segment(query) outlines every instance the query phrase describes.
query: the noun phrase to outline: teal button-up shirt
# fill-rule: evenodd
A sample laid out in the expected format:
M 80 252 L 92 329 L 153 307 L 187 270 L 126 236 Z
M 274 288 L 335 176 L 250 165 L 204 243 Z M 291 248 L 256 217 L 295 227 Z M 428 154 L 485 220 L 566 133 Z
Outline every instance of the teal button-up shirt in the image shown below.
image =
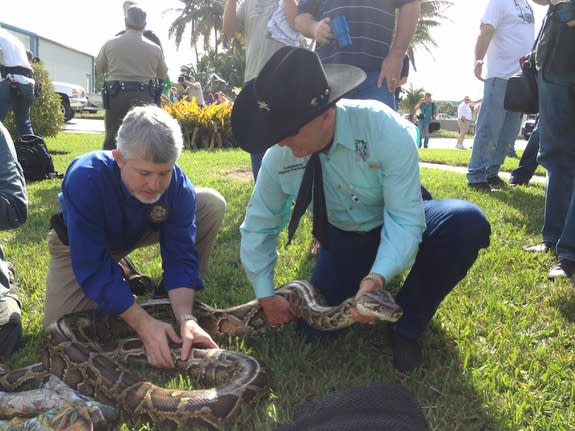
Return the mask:
M 366 232 L 382 225 L 380 245 L 371 271 L 380 274 L 388 280 L 403 272 L 413 265 L 425 226 L 424 210 L 421 195 L 415 126 L 398 116 L 392 109 L 377 101 L 355 100 L 340 100 L 336 105 L 336 127 L 333 144 L 327 154 L 320 154 L 329 223 L 342 230 Z M 277 258 L 276 246 L 279 233 L 289 222 L 293 200 L 297 195 L 309 156 L 302 158 L 295 157 L 289 148 L 275 145 L 265 155 L 241 230 L 241 257 L 244 268 L 258 298 L 274 295 L 274 269 Z

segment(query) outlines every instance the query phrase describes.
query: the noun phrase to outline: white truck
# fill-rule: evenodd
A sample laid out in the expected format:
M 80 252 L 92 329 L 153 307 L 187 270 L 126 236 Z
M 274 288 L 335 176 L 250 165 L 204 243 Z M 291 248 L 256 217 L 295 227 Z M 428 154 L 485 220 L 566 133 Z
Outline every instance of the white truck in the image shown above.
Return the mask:
M 55 92 L 61 97 L 61 111 L 63 114 L 66 122 L 72 119 L 76 112 L 83 110 L 88 105 L 88 101 L 85 89 L 82 87 L 77 85 L 61 82 L 52 82 Z

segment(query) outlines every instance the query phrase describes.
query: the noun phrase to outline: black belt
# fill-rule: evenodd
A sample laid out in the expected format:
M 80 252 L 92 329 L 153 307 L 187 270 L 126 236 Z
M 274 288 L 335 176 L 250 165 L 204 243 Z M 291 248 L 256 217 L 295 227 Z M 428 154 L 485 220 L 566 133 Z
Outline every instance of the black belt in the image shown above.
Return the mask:
M 3 78 L 4 78 L 9 74 L 15 74 L 24 76 L 29 78 L 33 78 L 34 74 L 32 70 L 25 67 L 17 66 L 12 67 L 2 66 L 1 69 L 1 73 Z
M 106 82 L 112 85 L 117 85 L 120 91 L 147 91 L 150 85 L 142 81 L 108 81 Z

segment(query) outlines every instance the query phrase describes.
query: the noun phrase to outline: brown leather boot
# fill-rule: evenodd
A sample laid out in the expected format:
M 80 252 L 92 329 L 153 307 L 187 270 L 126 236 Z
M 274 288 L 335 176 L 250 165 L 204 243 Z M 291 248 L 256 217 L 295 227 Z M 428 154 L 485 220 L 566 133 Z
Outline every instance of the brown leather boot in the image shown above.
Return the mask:
M 139 296 L 147 294 L 153 294 L 155 290 L 155 285 L 151 278 L 138 271 L 132 261 L 126 256 L 118 262 L 118 263 L 123 273 L 125 281 L 127 281 L 131 291 L 134 295 Z

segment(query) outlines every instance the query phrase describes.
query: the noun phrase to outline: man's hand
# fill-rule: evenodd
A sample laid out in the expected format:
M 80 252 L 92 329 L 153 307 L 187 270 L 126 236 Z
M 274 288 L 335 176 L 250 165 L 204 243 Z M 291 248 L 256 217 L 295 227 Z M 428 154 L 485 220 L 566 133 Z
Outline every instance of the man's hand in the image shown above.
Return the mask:
M 484 62 L 478 61 L 475 63 L 474 70 L 474 74 L 477 79 L 483 82 L 486 82 L 486 79 L 482 77 L 483 63 Z
M 199 325 L 195 320 L 186 320 L 181 323 L 180 330 L 183 342 L 181 352 L 181 359 L 184 361 L 188 359 L 193 345 L 198 345 L 207 348 L 218 348 L 218 346 L 207 332 L 202 328 Z
M 294 320 L 298 317 L 287 300 L 279 295 L 275 295 L 258 299 L 259 304 L 261 305 L 268 320 L 272 327 L 279 326 L 290 322 Z
M 329 44 L 331 40 L 335 38 L 331 30 L 330 22 L 330 18 L 327 17 L 318 22 L 315 22 L 312 28 L 313 38 L 317 43 L 324 44 Z
M 383 277 L 379 276 L 381 279 L 381 283 L 379 283 L 375 280 L 370 278 L 364 279 L 362 281 L 355 297 L 356 299 L 365 293 L 382 289 L 385 283 Z M 375 317 L 367 316 L 362 315 L 355 307 L 351 311 L 351 315 L 352 319 L 359 323 L 365 324 L 374 322 L 376 319 Z
M 403 63 L 403 56 L 398 56 L 391 53 L 383 60 L 381 67 L 380 73 L 378 78 L 377 87 L 380 88 L 383 84 L 385 78 L 387 89 L 389 93 L 393 93 L 399 84 L 400 75 Z
M 152 317 L 148 316 L 144 323 L 137 328 L 135 328 L 143 343 L 145 348 L 148 362 L 152 366 L 160 368 L 174 368 L 174 359 L 171 354 L 169 346 L 169 340 L 178 343 L 183 342 L 169 323 L 163 322 Z

